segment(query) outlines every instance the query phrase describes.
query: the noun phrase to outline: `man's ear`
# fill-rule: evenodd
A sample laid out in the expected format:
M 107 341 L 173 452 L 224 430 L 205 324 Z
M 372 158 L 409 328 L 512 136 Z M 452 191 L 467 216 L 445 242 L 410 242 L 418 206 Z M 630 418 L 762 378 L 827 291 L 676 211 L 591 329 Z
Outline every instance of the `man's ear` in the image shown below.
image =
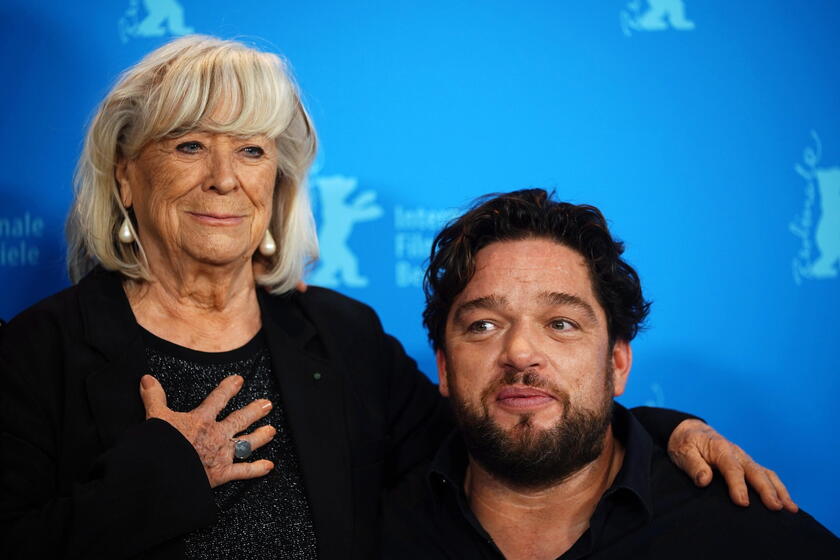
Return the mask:
M 445 397 L 449 397 L 449 393 L 447 369 L 446 358 L 444 352 L 440 349 L 438 349 L 435 354 L 438 373 L 439 389 L 440 394 Z
M 115 167 L 115 178 L 117 182 L 119 195 L 124 208 L 130 208 L 133 203 L 133 199 L 131 191 L 131 184 L 129 178 L 129 167 L 131 163 L 128 159 L 122 158 L 117 163 Z
M 624 392 L 632 364 L 632 349 L 628 341 L 618 340 L 614 344 L 611 353 L 611 362 L 613 373 L 614 396 L 620 396 Z

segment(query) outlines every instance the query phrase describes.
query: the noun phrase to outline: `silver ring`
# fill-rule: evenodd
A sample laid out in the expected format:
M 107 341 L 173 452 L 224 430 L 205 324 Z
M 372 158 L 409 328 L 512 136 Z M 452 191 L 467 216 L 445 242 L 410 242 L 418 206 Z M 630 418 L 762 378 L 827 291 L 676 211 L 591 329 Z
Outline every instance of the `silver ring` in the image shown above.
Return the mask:
M 237 439 L 233 439 L 234 447 L 234 456 L 238 459 L 245 459 L 249 458 L 252 454 L 252 447 L 249 441 Z

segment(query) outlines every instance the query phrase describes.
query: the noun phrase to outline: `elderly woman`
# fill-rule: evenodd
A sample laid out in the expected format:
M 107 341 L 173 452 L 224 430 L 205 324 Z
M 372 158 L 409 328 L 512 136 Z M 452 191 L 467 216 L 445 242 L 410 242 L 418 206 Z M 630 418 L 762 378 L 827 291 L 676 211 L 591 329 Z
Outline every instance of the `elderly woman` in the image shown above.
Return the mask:
M 74 286 L 41 302 L 4 327 L 0 347 L 2 476 L 0 483 L 0 546 L 3 558 L 373 558 L 378 555 L 379 499 L 384 491 L 434 453 L 439 437 L 451 427 L 445 403 L 368 307 L 326 289 L 295 290 L 307 263 L 316 257 L 317 245 L 304 180 L 316 149 L 315 131 L 281 60 L 238 43 L 193 36 L 164 45 L 126 72 L 101 104 L 90 126 L 77 174 L 77 192 L 68 223 L 69 267 Z M 692 474 L 712 475 L 694 448 L 699 447 L 732 477 L 733 492 L 744 490 L 741 462 L 767 499 L 787 498 L 782 485 L 710 430 L 698 429 L 682 424 L 670 447 Z M 661 434 L 662 444 L 682 416 L 648 410 L 647 425 Z

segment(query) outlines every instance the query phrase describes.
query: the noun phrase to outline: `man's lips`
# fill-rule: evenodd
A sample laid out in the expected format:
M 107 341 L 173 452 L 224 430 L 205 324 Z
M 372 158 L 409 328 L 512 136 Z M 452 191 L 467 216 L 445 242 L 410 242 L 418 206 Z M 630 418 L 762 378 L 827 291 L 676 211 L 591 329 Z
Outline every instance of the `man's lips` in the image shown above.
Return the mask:
M 220 226 L 231 225 L 236 225 L 242 222 L 244 218 L 244 215 L 225 213 L 195 212 L 191 211 L 187 213 L 201 223 L 208 225 Z
M 550 393 L 531 387 L 505 387 L 498 392 L 496 396 L 496 401 L 501 407 L 518 411 L 525 409 L 529 409 L 538 408 L 547 405 L 556 400 Z

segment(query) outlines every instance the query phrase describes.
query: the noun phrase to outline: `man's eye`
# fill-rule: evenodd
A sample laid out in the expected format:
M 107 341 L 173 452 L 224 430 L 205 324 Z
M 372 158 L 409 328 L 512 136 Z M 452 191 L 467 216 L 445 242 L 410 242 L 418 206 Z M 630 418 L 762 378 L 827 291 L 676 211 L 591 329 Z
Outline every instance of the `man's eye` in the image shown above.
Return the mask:
M 488 331 L 493 330 L 494 326 L 490 321 L 480 320 L 482 321 L 476 321 L 469 325 L 468 330 L 474 333 L 483 333 Z
M 193 154 L 198 153 L 203 147 L 201 143 L 196 141 L 188 141 L 177 145 L 176 149 L 182 153 Z
M 258 146 L 247 146 L 242 150 L 246 155 L 250 157 L 257 158 L 261 157 L 265 154 L 265 150 Z
M 559 331 L 569 331 L 575 329 L 576 325 L 569 321 L 564 319 L 558 319 L 551 321 L 550 325 L 552 329 Z

